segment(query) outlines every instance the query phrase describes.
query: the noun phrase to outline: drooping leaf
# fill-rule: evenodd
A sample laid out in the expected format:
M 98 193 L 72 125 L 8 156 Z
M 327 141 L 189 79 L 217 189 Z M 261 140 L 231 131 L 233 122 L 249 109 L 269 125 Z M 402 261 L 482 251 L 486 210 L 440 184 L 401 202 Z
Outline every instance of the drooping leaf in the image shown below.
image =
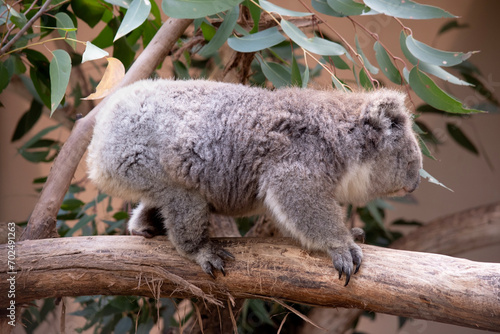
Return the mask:
M 0 93 L 7 87 L 10 81 L 10 78 L 9 73 L 4 63 L 0 62 Z
M 84 63 L 88 61 L 99 59 L 110 55 L 109 54 L 108 52 L 94 45 L 89 41 L 87 41 L 86 44 L 86 48 L 83 54 L 81 63 L 83 64 Z
M 465 134 L 459 127 L 452 123 L 447 123 L 447 130 L 451 137 L 461 146 L 474 154 L 479 155 L 479 152 L 475 146 L 469 139 Z
M 379 69 L 371 64 L 364 54 L 361 47 L 360 47 L 358 39 L 356 34 L 355 38 L 355 42 L 358 54 L 362 57 L 365 67 L 373 74 L 377 74 L 379 71 Z
M 259 25 L 261 13 L 261 9 L 253 2 L 249 0 L 245 0 L 243 3 L 249 10 L 254 24 L 252 28 L 249 33 L 252 34 L 257 33 L 259 29 Z
M 117 59 L 112 57 L 107 57 L 108 65 L 102 78 L 96 88 L 96 92 L 91 94 L 87 97 L 81 99 L 86 100 L 94 100 L 103 98 L 111 93 L 122 79 L 125 74 L 125 69 L 123 64 Z
M 359 82 L 362 87 L 366 90 L 373 90 L 374 88 L 372 81 L 370 79 L 363 68 L 362 68 L 359 73 Z
M 378 41 L 374 43 L 374 47 L 376 58 L 381 70 L 388 79 L 394 83 L 401 84 L 401 77 L 400 73 L 396 67 L 392 62 L 387 52 Z
M 31 129 L 41 116 L 42 112 L 43 105 L 34 99 L 33 99 L 29 110 L 24 113 L 21 118 L 18 122 L 16 128 L 10 142 L 18 141 L 21 138 Z
M 442 66 L 453 66 L 458 64 L 469 58 L 472 54 L 472 52 L 463 53 L 461 52 L 454 52 L 442 51 L 431 47 L 423 43 L 416 40 L 410 35 L 406 39 L 406 45 L 408 49 L 414 56 L 420 60 L 433 65 Z
M 291 85 L 291 74 L 289 69 L 280 64 L 273 62 L 267 62 L 259 57 L 258 60 L 261 66 L 262 71 L 267 79 L 272 82 L 275 87 L 277 88 L 289 86 Z
M 191 78 L 191 77 L 187 68 L 181 61 L 175 61 L 173 62 L 175 77 L 177 79 L 186 80 Z
M 122 317 L 115 326 L 114 329 L 113 333 L 118 334 L 125 334 L 129 332 L 132 328 L 133 326 L 133 322 L 131 318 L 127 316 L 123 317 Z
M 334 10 L 333 9 L 333 8 L 328 5 L 327 0 L 312 0 L 311 3 L 313 8 L 320 13 L 331 16 L 336 17 L 341 17 L 346 16 Z
M 449 21 L 442 26 L 437 33 L 437 35 L 440 35 L 450 30 L 455 29 L 460 29 L 467 28 L 470 26 L 467 24 L 462 24 L 457 21 L 459 20 L 454 19 Z
M 62 37 L 66 36 L 72 39 L 76 39 L 76 28 L 75 28 L 72 20 L 69 16 L 69 15 L 63 12 L 60 12 L 55 15 L 55 17 L 59 35 L 63 36 Z M 65 40 L 75 51 L 76 49 L 76 41 L 70 40 Z
M 404 55 L 409 60 L 411 64 L 416 65 L 418 64 L 419 68 L 423 71 L 453 84 L 460 85 L 465 85 L 470 86 L 471 84 L 456 77 L 440 67 L 435 65 L 429 64 L 416 58 L 408 49 L 406 45 L 406 36 L 404 32 L 405 31 L 401 31 L 400 36 L 400 45 Z
M 302 17 L 309 16 L 313 15 L 313 13 L 305 12 L 292 11 L 276 5 L 268 1 L 264 0 L 260 0 L 259 3 L 261 7 L 265 10 L 269 12 L 273 12 L 277 13 L 281 15 L 287 16 Z
M 228 45 L 234 50 L 240 52 L 254 52 L 268 48 L 278 44 L 286 40 L 286 39 L 279 31 L 277 27 L 273 27 L 268 29 L 252 34 L 241 37 L 233 36 L 228 39 Z
M 204 21 L 200 24 L 200 28 L 205 39 L 205 40 L 209 42 L 215 35 L 217 31 L 217 29 L 212 25 Z
M 71 6 L 76 16 L 86 22 L 89 26 L 93 28 L 101 19 L 103 15 L 106 10 L 106 8 L 96 0 L 71 0 Z
M 346 53 L 345 48 L 341 45 L 319 37 L 308 38 L 298 27 L 291 23 L 283 19 L 281 21 L 281 26 L 284 32 L 296 43 L 308 51 L 321 55 L 325 55 L 338 56 Z
M 309 80 L 310 73 L 309 72 L 309 68 L 306 63 L 304 72 L 301 74 L 302 88 L 307 88 L 307 87 Z
M 50 63 L 50 71 L 51 93 L 51 112 L 50 116 L 52 116 L 53 112 L 57 109 L 65 94 L 69 81 L 71 70 L 71 59 L 69 55 L 66 51 L 62 50 L 56 50 L 52 52 L 53 57 Z
M 346 16 L 366 15 L 379 14 L 375 11 L 374 11 L 369 7 L 361 3 L 350 0 L 327 0 L 328 5 L 336 12 L 340 13 Z
M 440 182 L 435 178 L 423 169 L 420 169 L 419 171 L 422 178 L 426 179 L 430 182 L 436 184 L 445 188 L 452 192 L 454 191 Z
M 23 145 L 20 149 L 26 149 L 33 146 L 32 145 L 36 142 L 39 141 L 42 137 L 61 126 L 61 124 L 56 124 L 58 125 L 51 126 L 44 129 L 40 131 L 25 143 Z
M 433 107 L 447 112 L 454 113 L 464 114 L 482 112 L 481 110 L 469 109 L 463 107 L 462 103 L 452 97 L 439 88 L 434 82 L 433 80 L 415 66 L 410 72 L 409 77 L 409 84 L 414 91 L 420 98 Z
M 292 55 L 291 75 L 291 86 L 302 87 L 302 78 L 300 70 L 298 64 L 294 55 Z
M 231 34 L 236 24 L 237 20 L 239 16 L 239 7 L 237 6 L 228 11 L 225 17 L 223 22 L 210 42 L 204 46 L 198 53 L 201 57 L 208 57 L 219 50 L 221 46 L 225 43 Z
M 405 19 L 422 19 L 445 18 L 454 18 L 457 17 L 437 7 L 419 4 L 409 0 L 364 0 L 365 4 L 374 10 L 387 15 Z
M 417 137 L 420 147 L 422 154 L 423 154 L 433 160 L 437 160 L 436 159 L 432 154 L 424 141 L 421 137 L 420 135 Z
M 151 4 L 150 0 L 133 0 L 128 9 L 119 28 L 113 41 L 115 41 L 120 38 L 126 35 L 133 30 L 140 26 L 148 17 L 150 13 L 151 9 Z
M 96 216 L 95 214 L 91 215 L 88 215 L 86 214 L 64 235 L 64 237 L 68 237 L 72 236 L 75 232 L 81 229 L 89 223 L 94 220 Z
M 244 0 L 205 0 L 201 1 L 197 0 L 163 0 L 161 6 L 163 11 L 167 16 L 175 18 L 190 18 L 194 19 L 212 15 L 218 13 L 231 9 L 243 1 Z

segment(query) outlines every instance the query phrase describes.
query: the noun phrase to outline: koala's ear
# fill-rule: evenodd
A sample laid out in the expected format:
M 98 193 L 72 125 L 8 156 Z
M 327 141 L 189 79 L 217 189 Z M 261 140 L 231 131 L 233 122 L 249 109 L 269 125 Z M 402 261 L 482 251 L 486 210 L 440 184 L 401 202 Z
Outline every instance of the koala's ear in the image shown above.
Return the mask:
M 377 129 L 387 129 L 391 128 L 402 127 L 409 115 L 405 105 L 405 94 L 394 90 L 380 89 L 367 95 L 367 100 L 368 100 L 362 113 L 362 119 L 365 124 L 368 124 Z

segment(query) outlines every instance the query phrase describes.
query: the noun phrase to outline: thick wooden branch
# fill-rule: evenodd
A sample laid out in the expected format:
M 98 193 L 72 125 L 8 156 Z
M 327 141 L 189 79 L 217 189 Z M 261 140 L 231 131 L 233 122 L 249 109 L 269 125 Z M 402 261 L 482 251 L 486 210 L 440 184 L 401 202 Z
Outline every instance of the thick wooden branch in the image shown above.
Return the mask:
M 134 295 L 176 297 L 198 296 L 214 303 L 226 301 L 230 296 L 235 298 L 270 297 L 319 306 L 358 308 L 378 312 L 490 330 L 500 331 L 500 264 L 482 263 L 440 255 L 387 249 L 363 245 L 364 261 L 359 273 L 353 276 L 348 286 L 344 287 L 328 258 L 323 254 L 312 254 L 292 244 L 289 239 L 276 238 L 266 239 L 238 238 L 218 239 L 222 245 L 236 256 L 236 260 L 227 262 L 227 276 L 218 275 L 215 281 L 202 272 L 199 266 L 182 258 L 164 236 L 148 239 L 132 236 L 97 236 L 23 241 L 16 244 L 16 302 L 20 304 L 47 297 L 88 295 Z M 0 259 L 0 291 L 8 291 L 6 257 Z M 5 307 L 8 300 L 5 293 L 0 298 L 1 308 Z M 6 245 L 0 247 L 6 255 Z
M 417 251 L 422 251 L 449 255 L 454 256 L 466 251 L 472 250 L 500 243 L 500 202 L 480 206 L 442 217 L 436 219 L 419 228 L 392 244 L 391 248 Z M 338 334 L 346 332 L 363 311 L 352 309 L 315 308 L 308 315 L 312 322 L 326 329 L 328 334 Z M 306 323 L 299 333 L 308 334 L 325 334 L 325 331 Z
M 40 197 L 36 205 L 21 240 L 45 238 L 55 235 L 55 218 L 73 177 L 75 171 L 91 139 L 96 115 L 107 99 L 105 99 L 88 114 L 77 122 L 70 136 L 66 142 L 53 165 Z M 176 19 L 170 18 L 161 27 L 147 47 L 136 60 L 121 82 L 119 87 L 125 86 L 142 79 L 149 77 L 170 51 L 174 44 L 193 20 L 185 19 Z

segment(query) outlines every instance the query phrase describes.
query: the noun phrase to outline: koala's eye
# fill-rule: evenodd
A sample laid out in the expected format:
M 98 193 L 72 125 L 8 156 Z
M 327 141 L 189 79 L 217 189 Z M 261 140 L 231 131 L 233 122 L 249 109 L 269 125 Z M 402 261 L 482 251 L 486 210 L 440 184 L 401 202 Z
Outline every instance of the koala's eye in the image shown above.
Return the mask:
M 400 117 L 393 117 L 392 119 L 391 117 L 391 122 L 390 126 L 392 130 L 393 129 L 398 128 L 402 126 L 404 122 L 404 119 Z

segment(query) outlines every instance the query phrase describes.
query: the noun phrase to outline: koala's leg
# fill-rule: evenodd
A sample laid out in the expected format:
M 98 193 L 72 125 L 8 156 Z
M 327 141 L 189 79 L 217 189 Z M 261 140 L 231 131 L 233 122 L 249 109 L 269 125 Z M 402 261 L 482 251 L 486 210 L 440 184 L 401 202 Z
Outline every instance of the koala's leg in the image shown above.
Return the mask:
M 334 267 L 339 273 L 339 280 L 345 273 L 347 286 L 352 274 L 357 272 L 361 264 L 362 258 L 362 249 L 353 241 L 353 234 L 357 235 L 357 229 L 352 235 L 344 223 L 344 214 L 341 207 L 332 197 L 332 187 L 328 181 L 319 177 L 303 166 L 286 166 L 282 168 L 278 166 L 266 180 L 262 196 L 266 207 L 275 218 L 277 222 L 287 230 L 305 246 L 311 249 L 325 250 L 332 258 Z
M 205 272 L 214 277 L 213 268 L 220 270 L 225 276 L 224 264 L 223 260 L 228 258 L 235 259 L 233 255 L 211 241 L 208 236 L 209 214 L 209 208 L 207 203 L 199 194 L 183 189 L 171 189 L 162 196 L 163 205 L 161 208 L 161 213 L 164 218 L 169 238 L 179 252 L 199 264 Z
M 153 237 L 157 235 L 166 235 L 166 231 L 163 217 L 161 216 L 160 209 L 157 207 L 147 205 L 143 202 L 142 202 L 133 210 L 132 215 L 128 223 L 128 227 L 129 231 L 132 235 L 140 235 L 149 238 Z

